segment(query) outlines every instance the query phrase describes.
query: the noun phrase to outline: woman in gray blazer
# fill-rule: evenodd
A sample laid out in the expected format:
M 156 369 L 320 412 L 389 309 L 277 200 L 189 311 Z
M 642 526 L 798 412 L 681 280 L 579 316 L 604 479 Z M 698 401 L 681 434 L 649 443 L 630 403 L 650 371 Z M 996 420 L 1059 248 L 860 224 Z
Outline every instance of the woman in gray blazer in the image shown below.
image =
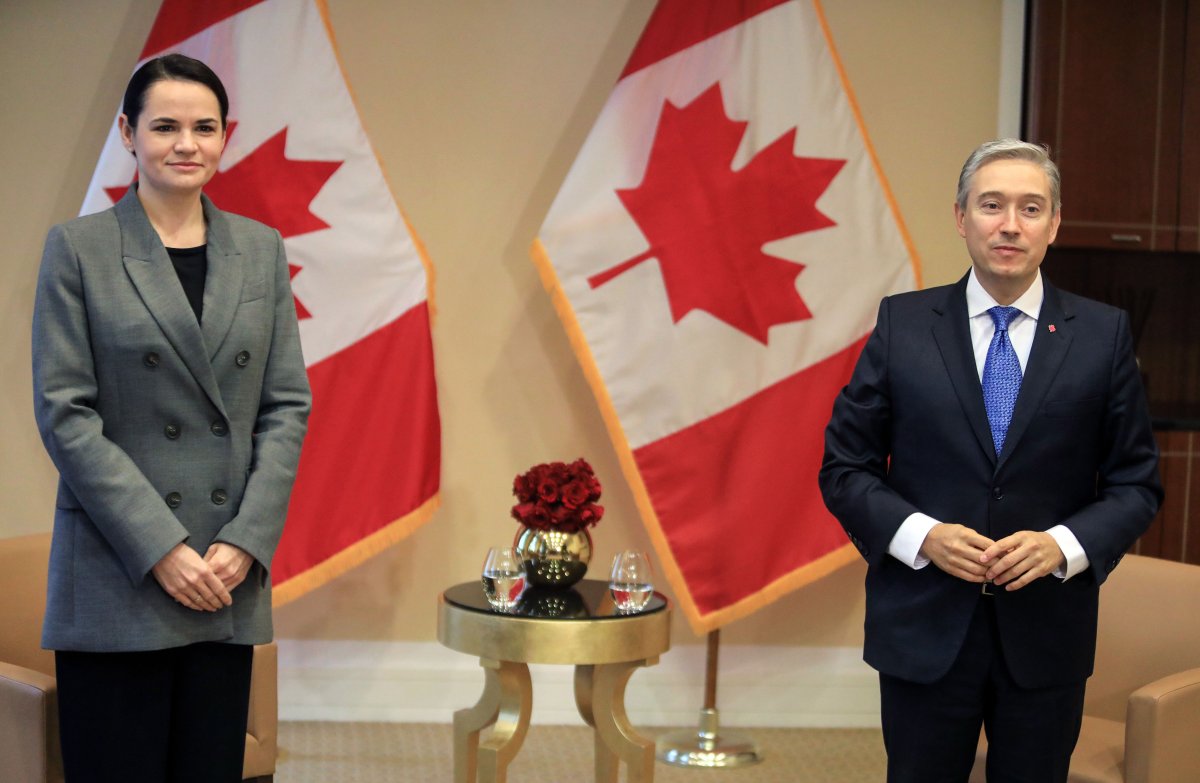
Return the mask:
M 228 100 L 220 80 L 203 62 L 171 54 L 143 64 L 129 82 L 119 123 L 124 145 L 137 159 L 138 181 L 112 209 L 53 227 L 47 239 L 38 280 L 33 329 L 34 412 L 46 447 L 59 472 L 43 646 L 55 650 L 64 766 L 69 783 L 81 781 L 240 781 L 249 688 L 251 646 L 272 639 L 269 568 L 283 525 L 311 402 L 282 241 L 278 231 L 217 209 L 200 191 L 215 173 L 225 144 Z

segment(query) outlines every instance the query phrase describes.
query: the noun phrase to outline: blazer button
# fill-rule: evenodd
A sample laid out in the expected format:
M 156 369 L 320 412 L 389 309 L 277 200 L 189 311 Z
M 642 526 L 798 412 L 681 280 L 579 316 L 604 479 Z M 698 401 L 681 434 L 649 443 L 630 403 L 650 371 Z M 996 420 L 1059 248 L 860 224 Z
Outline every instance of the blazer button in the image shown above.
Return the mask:
M 212 434 L 219 437 L 223 437 L 228 434 L 228 429 L 223 421 L 217 420 L 210 425 L 210 430 Z
M 251 357 L 248 351 L 243 350 L 238 353 L 235 358 L 236 364 L 240 367 L 244 367 L 248 365 Z
M 167 438 L 173 440 L 178 438 L 181 433 L 181 428 L 175 424 L 167 424 L 164 428 L 164 433 Z
M 168 506 L 173 509 L 178 508 L 182 502 L 182 497 L 180 493 L 176 492 L 170 492 L 165 496 L 165 500 Z
M 227 495 L 225 491 L 221 489 L 216 489 L 212 491 L 210 498 L 212 502 L 217 505 L 222 505 L 228 500 Z
M 147 352 L 143 358 L 144 365 L 149 368 L 156 368 L 160 362 L 159 354 L 155 352 Z
M 997 486 L 992 488 L 991 496 L 995 500 L 1001 500 L 1003 497 L 1003 493 L 1001 487 Z

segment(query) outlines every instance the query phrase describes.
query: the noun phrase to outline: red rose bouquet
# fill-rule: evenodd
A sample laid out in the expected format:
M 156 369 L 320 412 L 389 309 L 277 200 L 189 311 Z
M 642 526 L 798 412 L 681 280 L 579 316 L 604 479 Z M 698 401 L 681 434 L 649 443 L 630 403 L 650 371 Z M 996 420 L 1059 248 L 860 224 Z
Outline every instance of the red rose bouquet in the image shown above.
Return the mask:
M 569 464 L 558 462 L 536 465 L 514 479 L 513 492 L 519 502 L 512 509 L 512 517 L 530 529 L 557 530 L 570 533 L 578 532 L 598 523 L 604 514 L 604 507 L 595 503 L 601 497 L 601 485 L 588 462 L 581 458 Z

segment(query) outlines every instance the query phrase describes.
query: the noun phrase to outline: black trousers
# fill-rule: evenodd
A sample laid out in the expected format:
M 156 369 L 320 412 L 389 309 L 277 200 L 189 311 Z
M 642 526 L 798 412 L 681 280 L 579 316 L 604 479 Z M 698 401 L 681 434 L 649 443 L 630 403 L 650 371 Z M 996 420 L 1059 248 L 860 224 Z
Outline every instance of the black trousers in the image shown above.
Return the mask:
M 242 777 L 252 657 L 251 646 L 216 643 L 200 643 L 166 650 L 127 653 L 55 652 L 60 730 L 66 783 L 237 783 Z
M 995 617 L 994 596 L 981 598 L 960 654 L 948 674 L 933 684 L 919 684 L 880 674 L 881 716 L 888 761 L 888 783 L 966 783 L 972 769 L 981 724 L 988 737 L 987 783 L 1065 783 L 1071 756 L 1080 732 L 1086 681 L 1030 690 L 1015 684 L 1003 659 Z

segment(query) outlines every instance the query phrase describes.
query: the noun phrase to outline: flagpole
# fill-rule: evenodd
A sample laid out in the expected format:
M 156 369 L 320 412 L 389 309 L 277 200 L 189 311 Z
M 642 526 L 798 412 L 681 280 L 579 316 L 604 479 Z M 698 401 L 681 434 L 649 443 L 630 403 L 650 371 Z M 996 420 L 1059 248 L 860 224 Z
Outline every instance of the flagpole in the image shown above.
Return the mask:
M 756 743 L 748 737 L 719 731 L 719 715 L 716 704 L 720 631 L 716 629 L 707 634 L 704 700 L 704 706 L 700 712 L 698 729 L 675 732 L 665 735 L 658 740 L 656 754 L 659 761 L 675 766 L 688 767 L 729 768 L 753 765 L 761 761 L 763 756 Z

